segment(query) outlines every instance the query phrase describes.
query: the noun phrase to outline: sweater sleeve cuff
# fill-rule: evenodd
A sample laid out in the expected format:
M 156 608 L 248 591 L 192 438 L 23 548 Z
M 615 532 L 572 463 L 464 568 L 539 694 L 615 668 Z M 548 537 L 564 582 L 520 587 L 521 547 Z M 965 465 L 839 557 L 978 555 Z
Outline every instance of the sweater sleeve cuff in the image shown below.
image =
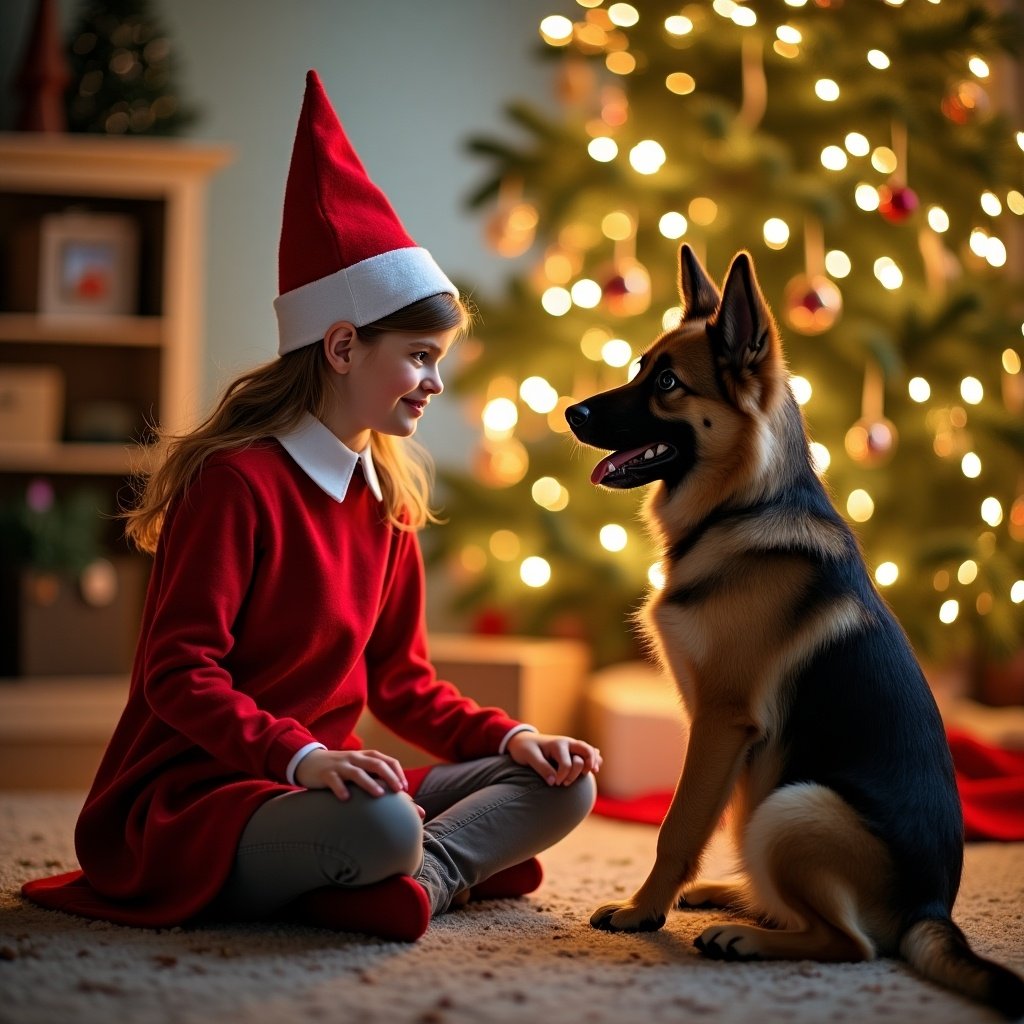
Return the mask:
M 286 773 L 286 778 L 289 784 L 294 785 L 298 785 L 295 781 L 295 773 L 300 763 L 307 754 L 316 749 L 327 749 L 324 744 L 317 742 L 311 742 L 300 748 L 292 757 L 287 766 Z
M 519 724 L 507 732 L 501 741 L 498 752 L 500 755 L 505 753 L 509 742 L 513 736 L 519 733 L 528 731 L 531 732 L 538 732 L 536 728 L 528 724 Z

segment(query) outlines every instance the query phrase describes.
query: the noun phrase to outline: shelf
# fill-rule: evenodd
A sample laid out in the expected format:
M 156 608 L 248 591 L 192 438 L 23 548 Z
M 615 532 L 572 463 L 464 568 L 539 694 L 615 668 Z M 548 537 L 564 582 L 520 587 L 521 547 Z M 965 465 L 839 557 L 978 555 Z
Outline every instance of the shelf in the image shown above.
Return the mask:
M 121 475 L 134 473 L 145 469 L 149 462 L 148 451 L 144 447 L 109 443 L 43 443 L 0 441 L 0 472 L 42 474 Z
M 155 316 L 92 316 L 88 317 L 48 314 L 18 313 L 0 313 L 0 342 L 73 344 L 141 347 L 159 347 L 162 343 L 163 319 Z

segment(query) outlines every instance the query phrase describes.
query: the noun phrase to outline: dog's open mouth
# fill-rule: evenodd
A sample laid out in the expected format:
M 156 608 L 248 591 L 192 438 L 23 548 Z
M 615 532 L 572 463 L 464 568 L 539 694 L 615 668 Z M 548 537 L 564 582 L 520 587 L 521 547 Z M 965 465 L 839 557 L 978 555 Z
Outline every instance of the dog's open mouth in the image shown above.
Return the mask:
M 615 488 L 628 488 L 643 485 L 660 476 L 659 468 L 676 457 L 677 451 L 675 447 L 665 443 L 657 442 L 640 448 L 618 451 L 601 461 L 594 469 L 591 478 L 592 484 Z

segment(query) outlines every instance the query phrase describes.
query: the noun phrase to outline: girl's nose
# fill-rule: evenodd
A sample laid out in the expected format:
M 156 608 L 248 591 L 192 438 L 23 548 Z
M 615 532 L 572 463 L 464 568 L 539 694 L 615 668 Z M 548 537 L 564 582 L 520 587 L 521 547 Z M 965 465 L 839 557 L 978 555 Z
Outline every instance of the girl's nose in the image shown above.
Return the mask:
M 443 382 L 439 373 L 435 370 L 427 375 L 424 379 L 422 383 L 423 388 L 433 394 L 442 394 L 444 387 Z

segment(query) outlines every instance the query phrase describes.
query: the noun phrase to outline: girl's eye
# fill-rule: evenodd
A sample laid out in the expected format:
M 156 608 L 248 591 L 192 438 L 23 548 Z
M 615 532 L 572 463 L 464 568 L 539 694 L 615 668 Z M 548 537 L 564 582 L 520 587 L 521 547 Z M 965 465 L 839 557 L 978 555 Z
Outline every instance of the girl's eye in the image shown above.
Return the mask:
M 667 392 L 672 390 L 679 386 L 680 382 L 671 370 L 665 370 L 660 373 L 657 379 L 657 385 L 660 390 Z
M 425 351 L 413 353 L 413 358 L 417 360 L 418 362 L 423 363 L 427 361 L 429 353 Z

